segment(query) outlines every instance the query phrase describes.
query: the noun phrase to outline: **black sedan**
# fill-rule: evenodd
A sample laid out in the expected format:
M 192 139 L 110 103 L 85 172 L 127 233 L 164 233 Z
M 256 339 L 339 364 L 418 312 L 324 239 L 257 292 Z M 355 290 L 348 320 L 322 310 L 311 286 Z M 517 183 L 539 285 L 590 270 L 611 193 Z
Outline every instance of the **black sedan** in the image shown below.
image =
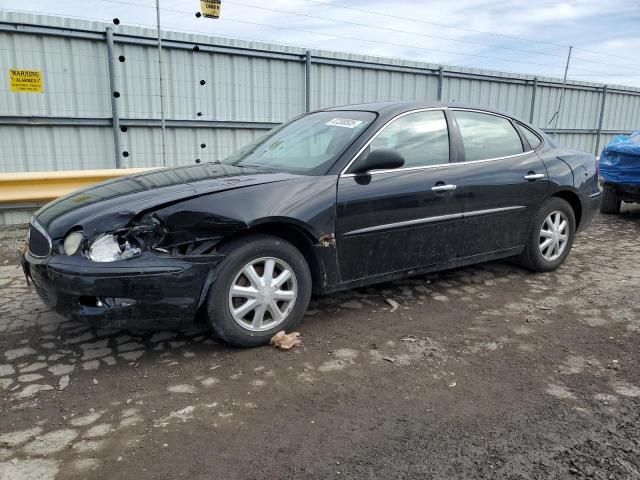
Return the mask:
M 594 156 L 560 147 L 553 139 L 523 121 L 490 110 L 456 105 L 390 102 L 333 108 L 301 116 L 277 128 L 220 163 L 155 170 L 102 183 L 71 194 L 46 205 L 34 215 L 22 258 L 23 268 L 44 302 L 63 314 L 78 317 L 204 317 L 222 340 L 241 347 L 265 344 L 279 330 L 291 330 L 302 318 L 312 295 L 513 256 L 528 269 L 541 272 L 556 269 L 568 256 L 575 234 L 590 225 L 600 199 Z

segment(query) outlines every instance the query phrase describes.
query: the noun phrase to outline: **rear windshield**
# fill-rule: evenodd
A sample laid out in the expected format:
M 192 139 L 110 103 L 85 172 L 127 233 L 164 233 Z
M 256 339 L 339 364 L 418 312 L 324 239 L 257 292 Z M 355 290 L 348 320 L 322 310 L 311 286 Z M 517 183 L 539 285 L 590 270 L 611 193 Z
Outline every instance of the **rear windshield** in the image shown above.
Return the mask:
M 346 149 L 376 118 L 375 113 L 356 111 L 330 111 L 314 113 L 297 118 L 289 123 L 277 128 L 223 160 L 223 164 L 239 166 L 272 168 L 278 170 L 289 171 L 293 173 L 322 174 L 329 168 Z

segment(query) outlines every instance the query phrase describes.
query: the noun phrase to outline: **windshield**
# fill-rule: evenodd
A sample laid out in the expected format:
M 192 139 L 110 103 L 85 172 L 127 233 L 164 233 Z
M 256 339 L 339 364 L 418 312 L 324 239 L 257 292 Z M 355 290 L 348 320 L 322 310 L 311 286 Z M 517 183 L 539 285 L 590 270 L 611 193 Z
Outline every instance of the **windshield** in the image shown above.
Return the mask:
M 300 173 L 319 174 L 324 173 L 337 158 L 375 119 L 375 114 L 370 112 L 350 111 L 330 111 L 314 113 L 300 117 L 287 124 L 272 131 L 223 160 L 223 164 L 252 167 L 263 167 Z

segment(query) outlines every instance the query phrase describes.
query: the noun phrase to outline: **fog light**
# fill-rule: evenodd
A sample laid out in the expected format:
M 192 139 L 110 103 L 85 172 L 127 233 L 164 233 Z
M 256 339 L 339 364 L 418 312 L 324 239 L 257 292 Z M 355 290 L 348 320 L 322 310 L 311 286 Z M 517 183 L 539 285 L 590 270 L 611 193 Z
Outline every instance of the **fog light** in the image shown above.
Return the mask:
M 106 297 L 99 297 L 97 302 L 99 306 L 110 308 L 122 308 L 132 306 L 137 302 L 133 299 L 128 298 Z

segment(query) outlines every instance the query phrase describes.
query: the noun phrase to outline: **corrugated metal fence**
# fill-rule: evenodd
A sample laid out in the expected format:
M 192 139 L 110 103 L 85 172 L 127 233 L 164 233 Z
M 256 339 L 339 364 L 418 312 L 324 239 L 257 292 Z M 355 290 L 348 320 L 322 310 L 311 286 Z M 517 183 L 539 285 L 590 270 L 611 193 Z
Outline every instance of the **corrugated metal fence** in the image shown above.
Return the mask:
M 440 100 L 491 106 L 545 128 L 558 107 L 561 82 L 555 79 L 434 65 L 424 63 L 304 49 L 166 31 L 163 35 L 163 72 L 166 124 L 166 166 L 221 159 L 273 126 L 305 111 L 342 104 L 390 100 Z M 62 18 L 0 12 L 0 63 L 4 72 L 0 76 L 0 172 L 163 166 L 160 120 L 160 96 L 155 32 L 147 29 Z M 596 153 L 614 134 L 630 132 L 640 126 L 640 89 L 571 81 L 567 86 L 563 110 L 559 118 L 557 140 L 569 146 Z M 45 93 L 11 93 L 8 69 L 42 70 Z

